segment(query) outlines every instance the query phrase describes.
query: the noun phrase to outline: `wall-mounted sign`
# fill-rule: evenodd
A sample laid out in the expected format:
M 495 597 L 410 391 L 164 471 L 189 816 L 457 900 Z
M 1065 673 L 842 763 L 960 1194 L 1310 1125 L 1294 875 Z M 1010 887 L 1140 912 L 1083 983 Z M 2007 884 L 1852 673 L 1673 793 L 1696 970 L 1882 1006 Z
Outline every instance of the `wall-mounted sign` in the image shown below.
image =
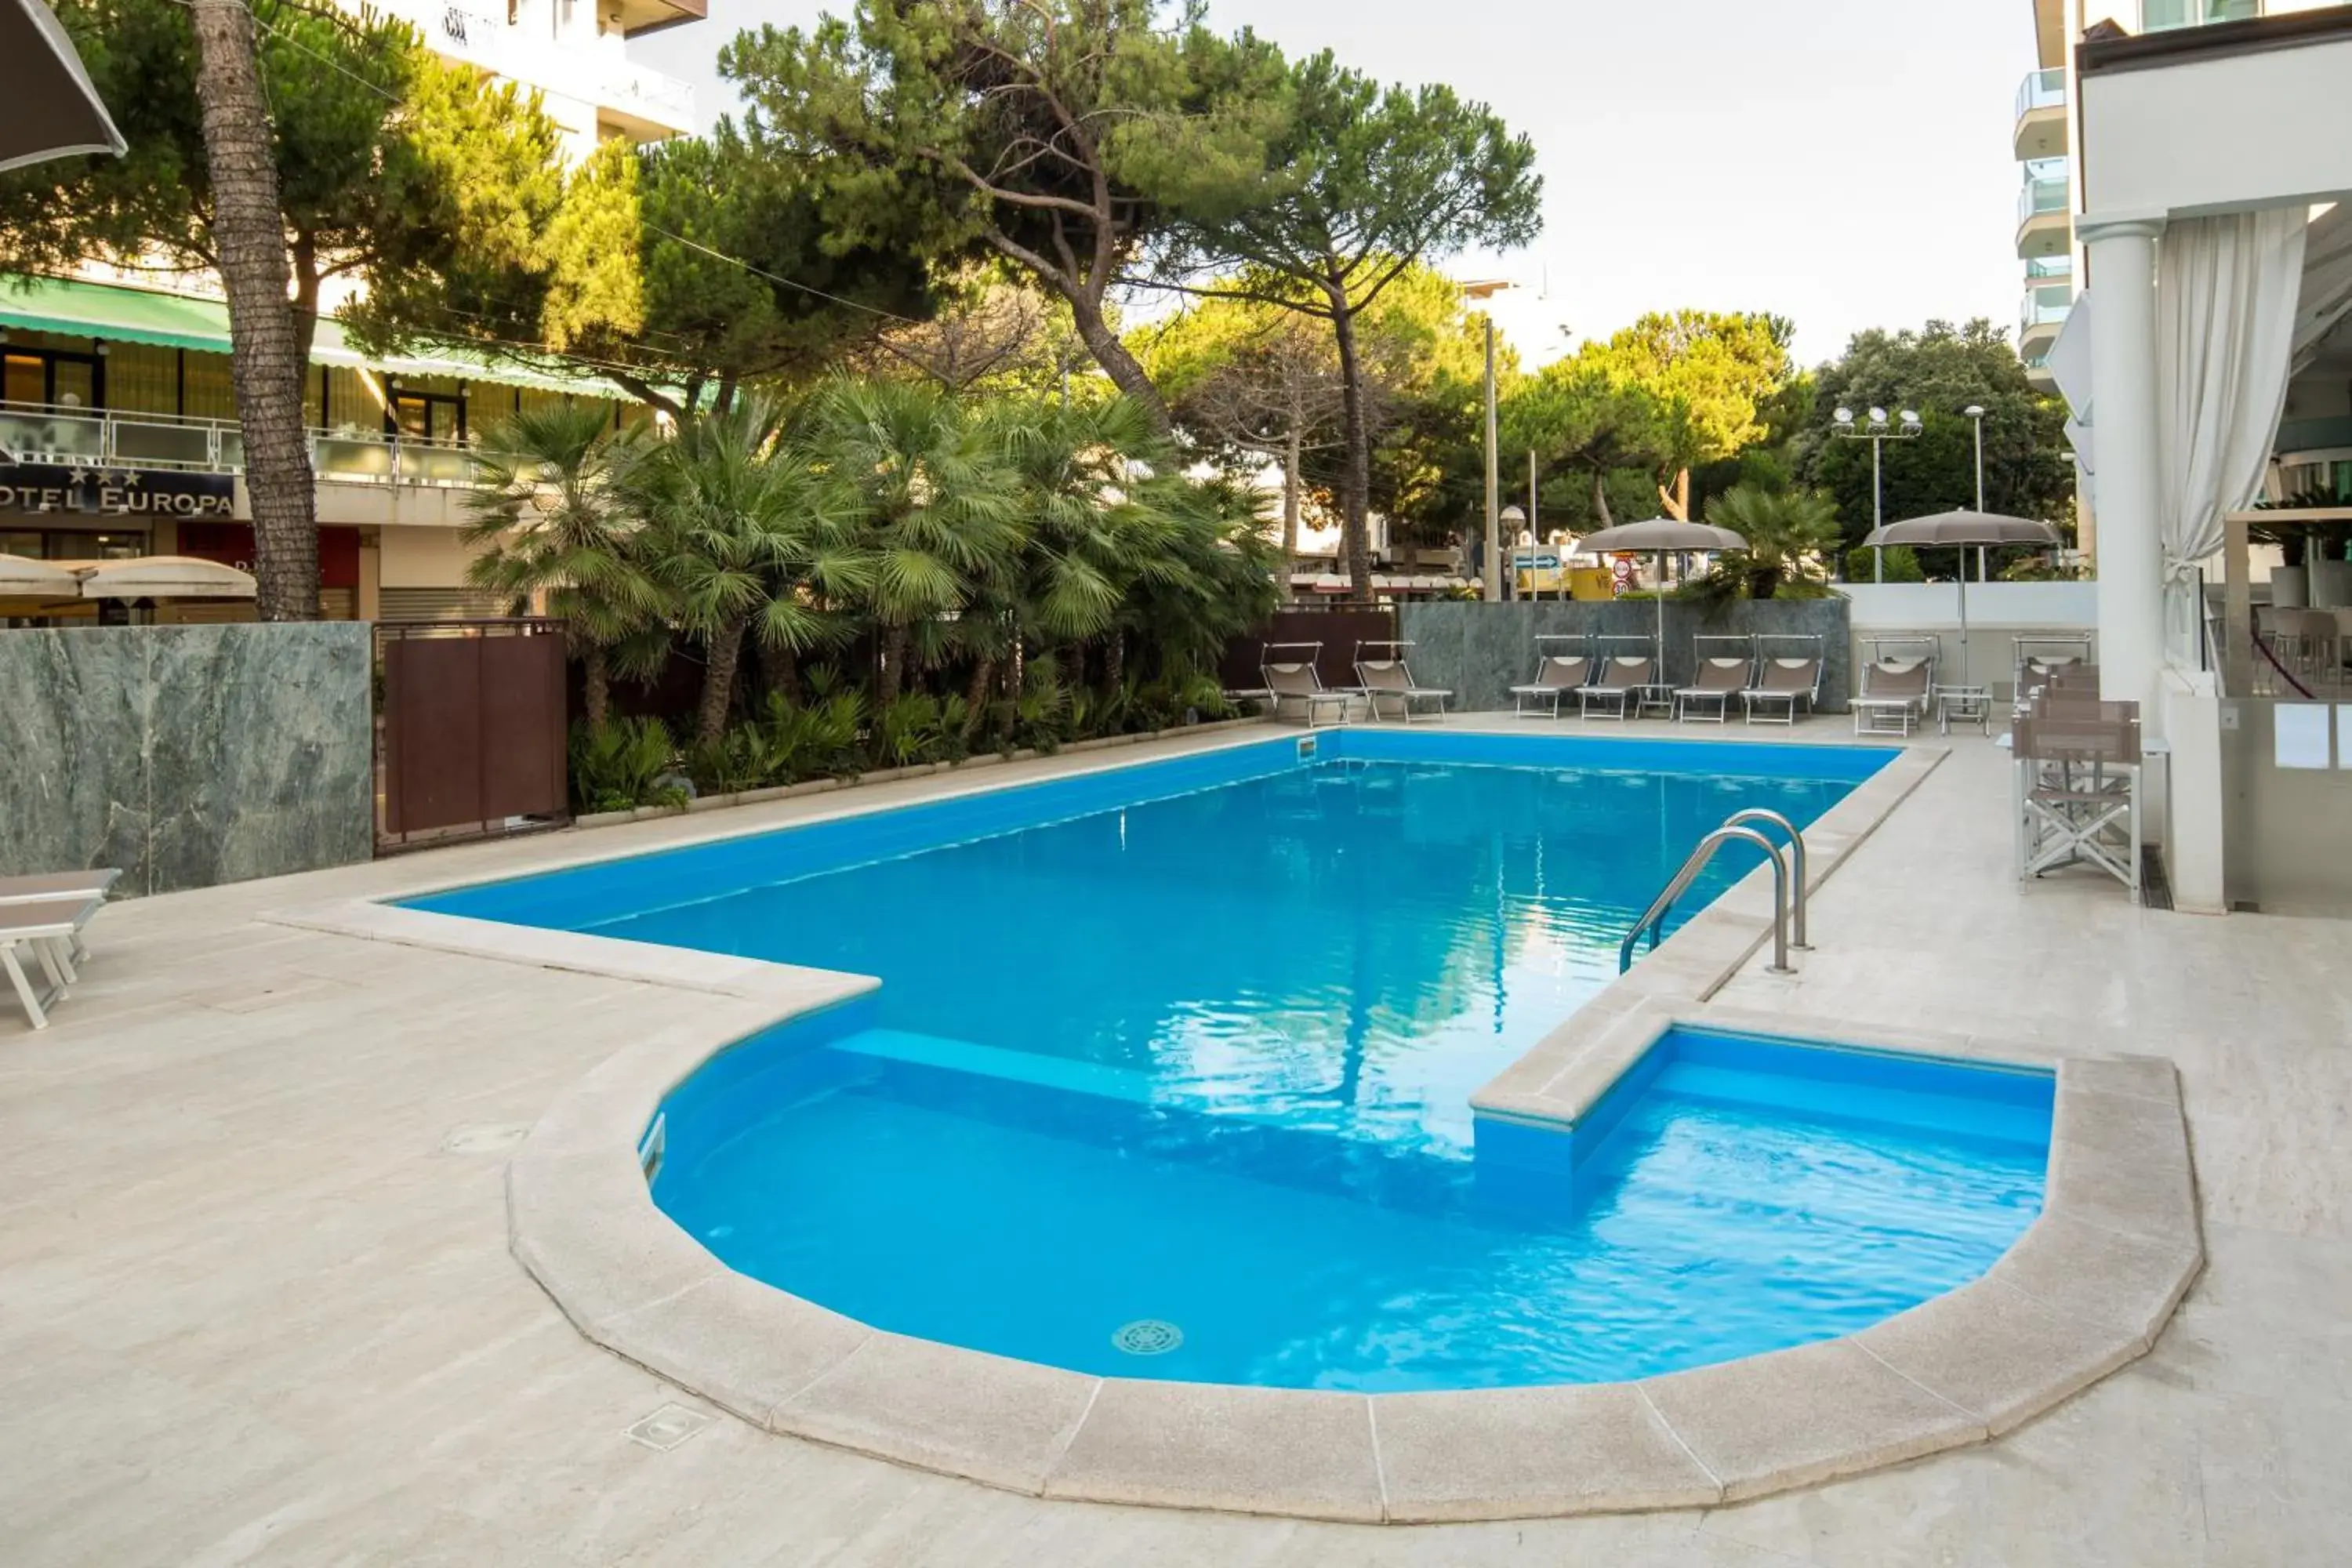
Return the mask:
M 0 464 L 0 512 L 77 512 L 89 514 L 222 520 L 235 517 L 234 479 L 230 475 L 110 467 Z

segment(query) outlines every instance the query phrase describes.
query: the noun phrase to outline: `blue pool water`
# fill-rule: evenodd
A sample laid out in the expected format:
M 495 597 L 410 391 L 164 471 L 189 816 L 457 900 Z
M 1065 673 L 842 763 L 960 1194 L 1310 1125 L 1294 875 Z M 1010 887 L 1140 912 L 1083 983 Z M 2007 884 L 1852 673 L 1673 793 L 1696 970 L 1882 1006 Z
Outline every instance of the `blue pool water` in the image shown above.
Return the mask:
M 878 994 L 731 1050 L 671 1096 L 656 1202 L 729 1265 L 884 1328 L 1093 1373 L 1376 1392 L 1633 1377 L 1851 1331 L 1979 1275 L 2038 1212 L 2049 1122 L 2048 1078 L 1708 1036 L 1671 1035 L 1574 1136 L 1472 1126 L 1468 1096 L 1613 977 L 1619 936 L 1699 837 L 1736 808 L 1764 805 L 1807 824 L 1892 754 L 1860 749 L 1345 731 L 1319 736 L 1311 759 L 1288 740 L 431 896 L 424 908 L 879 975 Z M 1754 862 L 1727 856 L 1684 906 L 1693 910 Z M 1560 1141 L 1527 1161 L 1525 1139 Z

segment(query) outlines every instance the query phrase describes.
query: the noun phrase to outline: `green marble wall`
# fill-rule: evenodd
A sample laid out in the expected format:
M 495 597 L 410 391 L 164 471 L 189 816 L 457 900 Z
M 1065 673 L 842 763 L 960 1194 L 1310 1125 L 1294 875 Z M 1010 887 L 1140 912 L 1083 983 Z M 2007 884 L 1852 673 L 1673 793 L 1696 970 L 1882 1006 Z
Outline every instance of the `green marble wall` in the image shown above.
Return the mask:
M 1510 710 L 1509 686 L 1529 680 L 1536 667 L 1534 637 L 1541 633 L 1657 636 L 1658 605 L 1654 599 L 1616 602 L 1516 601 L 1494 604 L 1451 600 L 1410 603 L 1400 608 L 1400 636 L 1413 642 L 1408 660 L 1418 683 L 1455 691 L 1454 711 Z M 1820 702 L 1822 711 L 1843 710 L 1851 689 L 1850 605 L 1843 599 L 1740 601 L 1709 610 L 1670 600 L 1664 605 L 1666 678 L 1680 684 L 1693 678 L 1693 635 L 1754 634 L 1812 634 L 1824 637 L 1825 668 Z
M 109 865 L 123 869 L 119 892 L 135 895 L 192 888 L 362 860 L 373 852 L 371 628 L 358 622 L 0 630 L 0 875 Z

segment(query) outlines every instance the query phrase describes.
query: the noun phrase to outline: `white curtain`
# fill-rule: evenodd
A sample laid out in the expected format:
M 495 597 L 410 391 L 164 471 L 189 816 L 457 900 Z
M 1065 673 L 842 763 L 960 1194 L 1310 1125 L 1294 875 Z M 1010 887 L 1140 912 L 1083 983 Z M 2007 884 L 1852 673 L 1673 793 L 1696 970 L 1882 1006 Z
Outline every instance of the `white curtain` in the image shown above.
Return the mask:
M 2168 225 L 2160 241 L 2157 280 L 2158 416 L 2161 476 L 2158 522 L 2168 584 L 2185 585 L 2223 541 L 2223 512 L 2247 505 L 2259 491 L 2284 409 L 2305 256 L 2308 208 L 2298 206 L 2179 221 Z

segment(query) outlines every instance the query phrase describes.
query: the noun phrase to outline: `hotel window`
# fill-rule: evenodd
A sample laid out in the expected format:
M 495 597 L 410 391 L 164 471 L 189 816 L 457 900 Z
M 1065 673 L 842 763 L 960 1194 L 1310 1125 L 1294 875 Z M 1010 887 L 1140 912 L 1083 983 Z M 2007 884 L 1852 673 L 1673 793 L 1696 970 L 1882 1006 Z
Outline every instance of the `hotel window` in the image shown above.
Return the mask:
M 103 377 L 98 355 L 51 350 L 11 347 L 0 355 L 0 389 L 6 402 L 47 405 L 64 403 L 85 408 L 102 407 Z
M 2254 18 L 2262 14 L 2261 0 L 2142 0 L 2142 32 L 2151 32 L 2220 22 Z

